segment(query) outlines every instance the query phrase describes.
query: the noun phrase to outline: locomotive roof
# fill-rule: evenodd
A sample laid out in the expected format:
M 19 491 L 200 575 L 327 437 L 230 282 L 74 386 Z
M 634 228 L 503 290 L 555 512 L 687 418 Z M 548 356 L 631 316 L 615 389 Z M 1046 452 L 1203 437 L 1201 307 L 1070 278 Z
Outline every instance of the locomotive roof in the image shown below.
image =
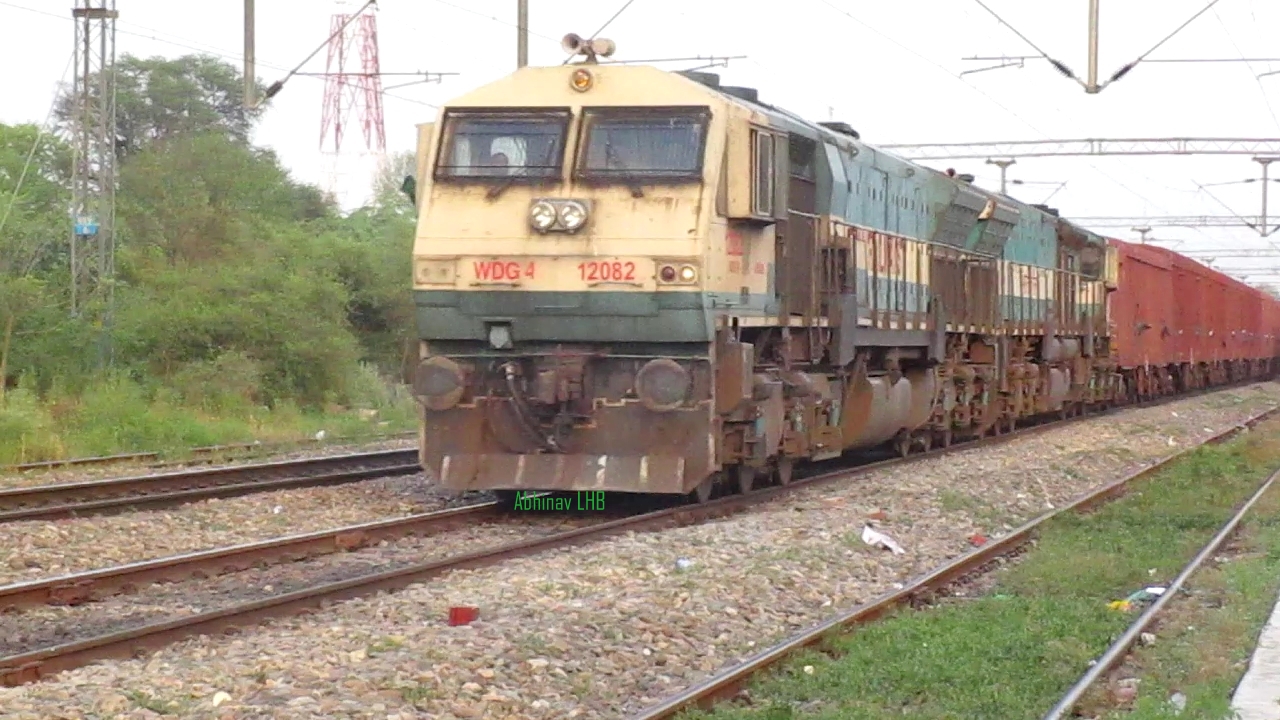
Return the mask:
M 758 97 L 751 99 L 735 93 L 738 88 L 726 88 L 719 85 L 718 76 L 708 73 L 677 73 L 714 91 L 728 101 L 766 115 L 780 128 L 849 150 L 853 149 L 860 153 L 872 153 L 877 165 L 886 169 L 913 169 L 917 172 L 927 172 L 951 182 L 958 184 L 964 182 L 935 169 L 924 166 L 880 148 L 838 130 L 816 123 L 789 110 L 760 101 Z M 1089 244 L 1104 245 L 1106 238 L 1041 207 L 1021 201 L 1008 195 L 970 183 L 966 183 L 969 187 L 1015 208 L 1020 214 L 1035 213 L 1052 218 L 1058 223 L 1066 225 L 1071 233 L 1084 238 Z

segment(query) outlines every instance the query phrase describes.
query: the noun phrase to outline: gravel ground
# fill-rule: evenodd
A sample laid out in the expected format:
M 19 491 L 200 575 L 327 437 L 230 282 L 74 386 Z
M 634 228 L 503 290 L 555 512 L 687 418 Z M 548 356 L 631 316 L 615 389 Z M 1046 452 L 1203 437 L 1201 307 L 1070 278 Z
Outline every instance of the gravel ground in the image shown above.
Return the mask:
M 424 512 L 490 499 L 489 494 L 475 493 L 453 499 L 428 485 L 422 474 L 365 480 L 338 486 L 292 489 L 225 499 L 211 499 L 174 508 L 94 517 L 3 524 L 4 543 L 0 543 L 0 583 L 10 583 L 182 553 Z
M 71 466 L 15 472 L 0 469 L 0 489 L 85 481 L 128 476 L 141 476 L 172 472 L 188 468 L 198 468 L 218 466 L 232 466 L 251 463 L 332 456 L 354 452 L 371 452 L 381 450 L 416 448 L 416 439 L 410 437 L 369 442 L 345 442 L 319 446 L 306 446 L 286 451 L 276 451 L 269 449 L 254 455 L 239 455 L 217 458 L 216 462 L 176 462 L 160 464 L 137 462 L 123 462 L 97 466 Z
M 38 607 L 19 612 L 0 613 L 0 657 L 18 654 L 61 643 L 217 609 L 376 572 L 383 572 L 599 523 L 606 519 L 598 514 L 587 515 L 535 514 L 512 515 L 502 520 L 422 537 L 408 537 L 352 552 L 334 554 L 219 576 L 209 580 L 192 580 L 148 586 L 136 592 L 114 596 L 103 601 L 74 607 Z
M 1075 424 L 1004 445 L 887 469 L 837 487 L 804 491 L 754 513 L 660 533 L 632 535 L 471 571 L 395 593 L 347 602 L 313 615 L 288 619 L 240 636 L 192 639 L 144 659 L 105 663 L 75 670 L 38 684 L 0 691 L 0 704 L 13 718 L 82 717 L 152 717 L 161 710 L 192 718 L 610 718 L 623 716 L 705 677 L 765 644 L 878 595 L 966 550 L 973 532 L 993 534 L 1238 422 L 1280 399 L 1280 385 L 1269 383 Z M 859 534 L 868 520 L 906 548 L 901 556 L 864 545 Z M 479 605 L 482 619 L 468 627 L 450 628 L 441 620 L 449 605 Z

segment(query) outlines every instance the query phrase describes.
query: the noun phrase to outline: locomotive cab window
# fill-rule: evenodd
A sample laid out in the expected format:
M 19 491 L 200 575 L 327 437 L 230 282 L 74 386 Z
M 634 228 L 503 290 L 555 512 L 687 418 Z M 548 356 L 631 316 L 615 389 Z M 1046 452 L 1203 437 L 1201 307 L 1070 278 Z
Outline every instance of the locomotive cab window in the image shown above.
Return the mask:
M 499 111 L 455 110 L 446 112 L 442 137 L 443 144 L 435 170 L 435 178 L 442 180 L 545 180 L 561 178 L 566 134 L 570 116 L 569 110 L 545 110 Z
M 645 183 L 687 182 L 701 179 L 709 110 L 705 108 L 646 108 L 589 108 L 584 110 L 582 138 L 577 166 L 577 177 L 594 182 Z

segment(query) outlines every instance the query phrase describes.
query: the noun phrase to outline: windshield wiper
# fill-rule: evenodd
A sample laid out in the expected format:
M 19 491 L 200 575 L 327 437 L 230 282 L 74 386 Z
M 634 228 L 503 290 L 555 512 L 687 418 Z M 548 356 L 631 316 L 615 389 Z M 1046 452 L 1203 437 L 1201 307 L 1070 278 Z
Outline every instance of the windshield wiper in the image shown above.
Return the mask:
M 606 160 L 618 166 L 623 172 L 619 176 L 631 191 L 632 197 L 638 199 L 644 197 L 644 192 L 636 177 L 630 173 L 628 168 L 625 163 L 618 158 L 616 152 L 611 144 L 605 143 L 605 150 Z
M 486 200 L 495 200 L 509 188 L 514 184 L 517 179 L 524 176 L 523 172 L 524 168 L 517 168 L 518 172 L 511 174 L 501 182 L 490 188 L 486 195 Z

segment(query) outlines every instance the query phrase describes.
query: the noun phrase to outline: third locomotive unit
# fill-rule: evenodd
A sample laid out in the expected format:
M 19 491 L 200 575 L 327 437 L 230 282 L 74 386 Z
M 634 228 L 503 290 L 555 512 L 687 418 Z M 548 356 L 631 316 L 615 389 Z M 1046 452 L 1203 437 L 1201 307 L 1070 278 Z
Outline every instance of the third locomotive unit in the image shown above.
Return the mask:
M 443 486 L 455 490 L 599 490 L 708 496 L 718 484 L 745 491 L 767 479 L 788 482 L 796 465 L 888 443 L 902 453 L 1012 429 L 1018 421 L 1270 375 L 1276 365 L 1276 302 L 1176 254 L 1107 240 L 1040 207 L 976 187 L 969 176 L 938 172 L 877 150 L 843 122 L 813 123 L 761 101 L 753 89 L 721 85 L 716 75 L 596 62 L 613 44 L 568 37 L 565 43 L 584 57 L 563 67 L 527 67 L 447 104 L 436 122 L 420 126 L 413 283 L 420 351 L 412 382 L 423 409 L 420 458 Z M 1165 306 L 1138 286 L 1168 287 Z M 1199 308 L 1175 314 L 1176 295 Z

